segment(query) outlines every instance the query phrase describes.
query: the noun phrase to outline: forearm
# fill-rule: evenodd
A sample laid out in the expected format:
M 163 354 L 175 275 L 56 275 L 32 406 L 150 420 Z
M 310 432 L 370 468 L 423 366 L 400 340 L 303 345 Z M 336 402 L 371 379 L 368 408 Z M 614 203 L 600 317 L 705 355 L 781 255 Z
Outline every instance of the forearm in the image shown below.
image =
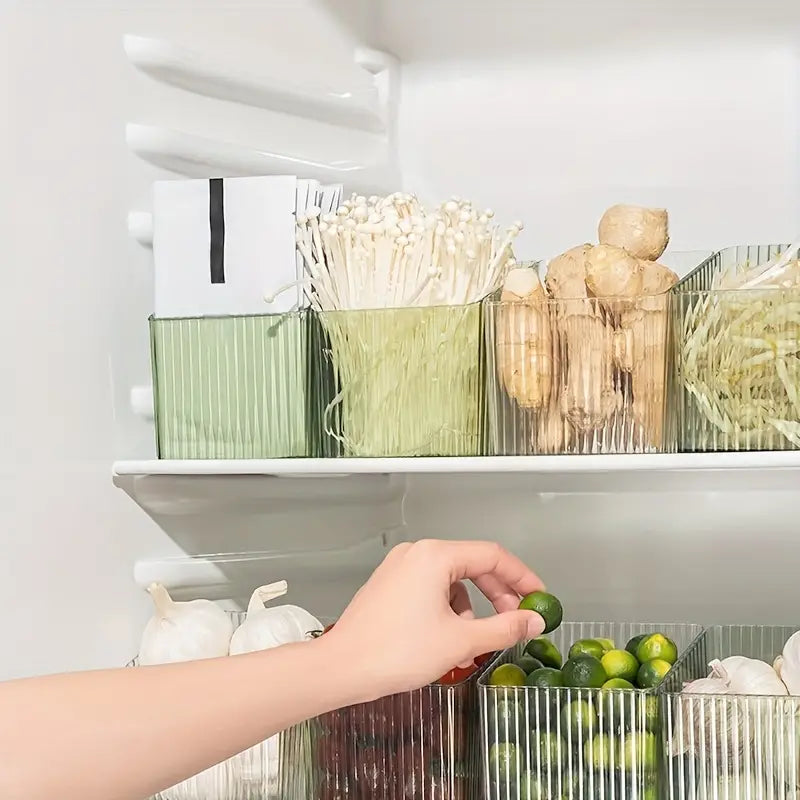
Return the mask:
M 155 667 L 114 670 L 26 680 L 0 685 L 0 797 L 6 800 L 140 800 L 233 755 L 302 720 L 362 700 L 359 676 L 354 673 L 330 675 L 331 666 L 349 663 L 345 657 L 329 651 L 337 645 L 324 638 L 249 655 Z M 323 665 L 327 679 L 319 679 Z

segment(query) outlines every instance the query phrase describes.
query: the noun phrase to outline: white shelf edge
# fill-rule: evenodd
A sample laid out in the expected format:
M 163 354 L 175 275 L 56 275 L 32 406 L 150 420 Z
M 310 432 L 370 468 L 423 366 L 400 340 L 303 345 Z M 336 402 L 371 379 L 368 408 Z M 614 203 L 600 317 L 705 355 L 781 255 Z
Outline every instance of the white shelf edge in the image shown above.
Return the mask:
M 347 186 L 376 187 L 387 184 L 389 176 L 374 166 L 348 161 L 325 163 L 260 150 L 232 143 L 219 141 L 162 127 L 131 123 L 126 124 L 126 143 L 130 150 L 144 161 L 182 176 L 203 178 L 282 174 L 297 174 L 326 182 L 346 182 Z
M 649 472 L 653 473 L 770 470 L 800 470 L 800 451 L 691 454 L 636 454 L 614 455 L 409 458 L 272 459 L 262 460 L 170 460 L 116 461 L 113 466 L 114 476 L 164 475 L 169 476 L 211 476 L 256 475 L 294 477 L 336 476 L 362 474 L 480 474 L 485 473 L 580 474 Z
M 381 111 L 377 91 L 358 92 L 342 91 L 293 84 L 284 78 L 251 75 L 232 67 L 217 63 L 205 56 L 176 46 L 167 41 L 134 35 L 124 35 L 123 46 L 130 62 L 142 72 L 159 81 L 200 95 L 286 113 L 332 124 L 382 134 L 386 129 L 386 121 Z

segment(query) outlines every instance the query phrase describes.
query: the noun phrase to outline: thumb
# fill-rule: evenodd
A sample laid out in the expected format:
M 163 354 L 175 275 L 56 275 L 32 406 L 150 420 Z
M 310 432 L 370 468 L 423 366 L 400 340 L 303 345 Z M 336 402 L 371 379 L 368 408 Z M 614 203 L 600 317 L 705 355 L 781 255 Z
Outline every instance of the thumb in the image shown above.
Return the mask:
M 542 634 L 545 628 L 545 623 L 542 617 L 535 612 L 526 610 L 515 610 L 496 614 L 487 618 L 468 621 L 472 635 L 471 641 L 477 652 L 482 653 L 505 649 L 513 646 L 526 639 L 534 638 Z

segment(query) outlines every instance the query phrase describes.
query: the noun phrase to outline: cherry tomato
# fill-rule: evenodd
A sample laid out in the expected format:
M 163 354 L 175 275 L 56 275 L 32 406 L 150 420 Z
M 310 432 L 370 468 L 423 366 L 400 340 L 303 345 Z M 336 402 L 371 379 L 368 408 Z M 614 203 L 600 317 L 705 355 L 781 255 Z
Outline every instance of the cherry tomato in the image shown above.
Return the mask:
M 440 678 L 437 682 L 438 684 L 451 685 L 455 685 L 461 683 L 466 680 L 475 673 L 478 668 L 474 663 L 473 665 L 467 668 L 455 667 Z
M 494 657 L 495 653 L 491 652 L 492 653 L 486 653 L 479 656 L 475 659 L 475 663 L 478 668 L 482 667 L 490 660 Z

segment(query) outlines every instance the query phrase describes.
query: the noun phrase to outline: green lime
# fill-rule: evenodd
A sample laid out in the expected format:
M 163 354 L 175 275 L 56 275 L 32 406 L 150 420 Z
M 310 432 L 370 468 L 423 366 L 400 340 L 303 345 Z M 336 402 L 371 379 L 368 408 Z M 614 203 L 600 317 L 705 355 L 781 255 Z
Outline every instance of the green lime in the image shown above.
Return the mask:
M 611 678 L 603 684 L 602 689 L 607 690 L 611 689 L 616 690 L 632 690 L 636 688 L 632 682 L 622 678 Z
M 490 776 L 497 781 L 504 781 L 512 778 L 516 775 L 517 769 L 517 749 L 514 744 L 506 743 L 498 743 L 492 745 L 489 751 L 489 764 Z
M 636 682 L 638 687 L 642 689 L 653 688 L 660 683 L 670 670 L 672 665 L 666 661 L 657 659 L 642 664 L 638 671 Z
M 657 761 L 657 739 L 653 733 L 644 732 L 640 733 L 632 733 L 622 736 L 618 744 L 621 762 L 624 768 L 629 771 L 634 769 L 638 772 L 645 772 L 655 769 Z
M 538 765 L 542 768 L 549 767 L 556 767 L 560 765 L 562 758 L 566 752 L 566 744 L 558 734 L 554 733 L 541 733 L 531 741 L 531 762 Z
M 562 655 L 554 643 L 545 637 L 539 637 L 528 642 L 525 649 L 526 653 L 540 661 L 546 667 L 550 667 L 560 669 L 562 665 Z
M 592 639 L 582 639 L 575 642 L 570 648 L 568 654 L 568 658 L 571 659 L 581 655 L 588 655 L 600 659 L 606 651 L 603 646 L 598 640 Z
M 605 638 L 595 637 L 595 641 L 598 641 L 603 647 L 605 651 L 615 650 L 616 646 L 613 639 Z
M 641 641 L 649 636 L 649 634 L 642 634 L 635 636 L 629 640 L 624 649 L 633 655 L 636 656 L 638 647 Z
M 561 687 L 564 685 L 562 674 L 560 670 L 548 667 L 543 667 L 529 674 L 526 680 L 526 685 L 534 687 L 543 688 Z
M 672 640 L 660 633 L 655 633 L 644 638 L 637 647 L 636 656 L 639 662 L 643 664 L 656 659 L 665 661 L 672 665 L 676 662 L 678 655 L 677 647 Z
M 562 670 L 562 675 L 565 686 L 580 688 L 600 688 L 607 681 L 607 676 L 600 660 L 590 655 L 582 655 L 568 660 Z
M 520 725 L 520 720 L 523 719 L 521 706 L 517 701 L 510 699 L 502 699 L 492 705 L 490 700 L 491 736 L 498 742 L 515 742 Z
M 516 687 L 525 685 L 526 674 L 520 667 L 514 664 L 504 664 L 495 668 L 491 673 L 489 677 L 489 685 L 494 686 Z
M 551 800 L 559 782 L 559 775 L 549 770 L 545 771 L 532 771 L 523 772 L 519 781 L 519 800 Z M 510 796 L 517 800 L 512 788 Z
M 561 720 L 563 736 L 575 739 L 584 739 L 594 734 L 597 729 L 598 716 L 592 704 L 585 700 L 575 700 L 564 705 L 561 714 Z
M 614 738 L 606 734 L 600 733 L 585 742 L 584 747 L 584 759 L 587 765 L 599 770 L 603 770 L 617 763 L 614 757 L 614 746 L 615 742 Z
M 534 671 L 543 667 L 543 662 L 527 653 L 523 653 L 515 662 L 527 675 Z
M 660 716 L 660 705 L 659 700 L 656 696 L 650 695 L 644 696 L 645 708 L 645 726 L 647 731 L 656 732 L 659 730 Z
M 639 667 L 639 663 L 635 656 L 624 650 L 610 650 L 601 657 L 601 663 L 609 678 L 619 678 L 629 681 L 635 680 Z
M 549 633 L 555 630 L 560 626 L 563 616 L 563 609 L 561 603 L 554 595 L 542 591 L 529 594 L 523 598 L 519 605 L 520 609 L 537 612 L 545 620 L 545 626 L 544 633 Z

